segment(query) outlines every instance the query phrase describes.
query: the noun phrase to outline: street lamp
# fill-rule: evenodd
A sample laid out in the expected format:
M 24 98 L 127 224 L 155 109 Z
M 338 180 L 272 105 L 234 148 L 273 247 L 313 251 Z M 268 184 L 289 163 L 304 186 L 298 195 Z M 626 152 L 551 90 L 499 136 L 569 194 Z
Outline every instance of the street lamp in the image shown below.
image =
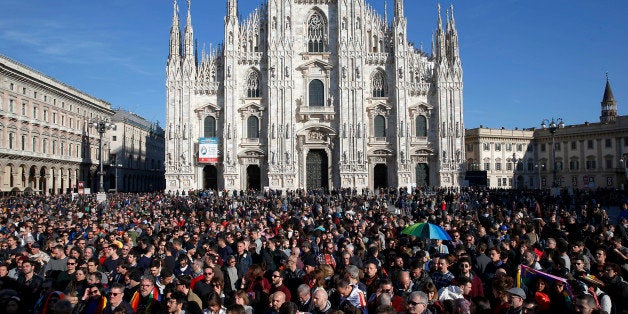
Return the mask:
M 557 179 L 556 156 L 555 147 L 555 135 L 556 131 L 560 128 L 564 128 L 564 123 L 562 118 L 552 118 L 550 122 L 548 119 L 543 119 L 541 123 L 542 129 L 547 129 L 551 133 L 552 143 L 552 164 L 553 178 L 552 187 L 557 187 L 558 184 Z
M 619 160 L 621 168 L 619 172 L 623 174 L 623 179 L 621 185 L 623 191 L 624 186 L 624 182 L 626 181 L 628 177 L 628 173 L 627 170 L 628 170 L 627 166 L 628 156 L 626 156 L 625 154 L 621 156 Z
M 99 192 L 98 190 L 99 195 L 105 195 L 103 180 L 104 173 L 103 170 L 103 160 L 102 156 L 103 140 L 102 142 L 103 134 L 108 130 L 116 130 L 116 125 L 109 122 L 109 120 L 104 118 L 97 118 L 91 120 L 90 126 L 96 130 L 99 134 Z
M 516 156 L 516 153 L 513 152 L 512 156 L 513 170 L 512 186 L 515 188 L 519 188 L 518 187 L 516 184 L 516 167 L 518 160 Z
M 539 190 L 541 190 L 541 169 L 544 168 L 545 165 L 539 162 L 538 161 L 535 165 L 535 168 L 537 168 L 538 174 L 538 182 Z
M 117 189 L 118 185 L 118 168 L 124 166 L 121 164 L 111 163 L 110 166 L 115 168 L 115 182 L 114 189 L 117 194 L 118 191 Z

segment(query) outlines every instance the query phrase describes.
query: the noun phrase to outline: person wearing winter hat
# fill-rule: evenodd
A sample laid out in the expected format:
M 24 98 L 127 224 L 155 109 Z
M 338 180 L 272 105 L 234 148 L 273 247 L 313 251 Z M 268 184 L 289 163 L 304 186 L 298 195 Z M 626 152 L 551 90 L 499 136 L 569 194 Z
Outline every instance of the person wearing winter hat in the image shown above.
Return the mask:
M 526 295 L 523 289 L 516 287 L 507 290 L 508 295 L 508 299 L 510 307 L 507 312 L 507 313 L 512 314 L 517 314 L 522 313 L 522 309 L 524 300 L 526 299 Z

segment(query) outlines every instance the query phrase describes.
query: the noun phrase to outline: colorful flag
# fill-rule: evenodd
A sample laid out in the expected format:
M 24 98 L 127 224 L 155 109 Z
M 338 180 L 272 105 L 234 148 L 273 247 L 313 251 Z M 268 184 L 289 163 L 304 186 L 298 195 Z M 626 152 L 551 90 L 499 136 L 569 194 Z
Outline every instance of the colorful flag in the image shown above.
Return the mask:
M 533 282 L 535 278 L 540 277 L 544 278 L 552 287 L 557 282 L 562 282 L 565 286 L 563 293 L 565 297 L 569 304 L 573 298 L 572 290 L 567 280 L 564 278 L 556 276 L 543 272 L 534 269 L 524 265 L 520 265 L 520 268 L 517 274 L 517 286 L 527 291 L 531 291 L 530 289 Z

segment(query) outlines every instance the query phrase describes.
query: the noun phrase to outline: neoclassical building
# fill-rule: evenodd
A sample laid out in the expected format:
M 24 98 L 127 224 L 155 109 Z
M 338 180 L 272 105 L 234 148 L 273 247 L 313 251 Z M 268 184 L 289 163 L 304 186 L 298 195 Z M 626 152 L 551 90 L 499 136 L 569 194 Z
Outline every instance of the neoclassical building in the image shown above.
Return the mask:
M 443 23 L 439 6 L 431 51 L 427 53 L 409 43 L 403 0 L 395 0 L 392 21 L 376 12 L 365 0 L 269 0 L 241 21 L 236 0 L 227 0 L 223 43 L 197 55 L 189 0 L 183 30 L 179 18 L 178 4 L 175 0 L 170 37 L 170 51 L 166 67 L 167 115 L 165 158 L 166 191 L 184 191 L 192 189 L 221 189 L 234 190 L 270 188 L 274 189 L 369 188 L 392 186 L 460 186 L 465 162 L 462 85 L 462 69 L 453 7 L 449 9 Z M 199 144 L 209 140 L 217 145 L 217 159 L 199 159 Z M 207 153 L 207 146 L 202 146 L 201 154 Z
M 89 122 L 93 119 L 109 119 L 114 113 L 107 102 L 93 97 L 0 54 L 0 192 L 26 192 L 50 194 L 66 193 L 75 190 L 79 181 L 83 181 L 86 187 L 96 192 L 97 185 L 99 134 L 89 127 Z M 108 146 L 108 140 L 105 136 L 103 144 Z
M 618 116 L 617 103 L 614 97 L 609 80 L 607 79 L 600 105 L 599 121 L 574 124 L 567 123 L 565 127 L 557 129 L 554 135 L 554 148 L 552 148 L 552 135 L 548 129 L 534 127 L 522 130 L 491 129 L 483 127 L 466 130 L 466 146 L 467 168 L 471 170 L 483 170 L 487 172 L 488 186 L 499 188 L 551 188 L 556 178 L 555 186 L 562 188 L 625 188 L 627 183 L 628 147 L 628 116 Z
M 109 190 L 114 190 L 126 192 L 141 192 L 164 191 L 164 131 L 158 124 L 151 122 L 136 114 L 122 109 L 116 109 L 111 121 L 116 125 L 116 129 L 109 132 L 110 145 L 107 168 L 107 183 Z

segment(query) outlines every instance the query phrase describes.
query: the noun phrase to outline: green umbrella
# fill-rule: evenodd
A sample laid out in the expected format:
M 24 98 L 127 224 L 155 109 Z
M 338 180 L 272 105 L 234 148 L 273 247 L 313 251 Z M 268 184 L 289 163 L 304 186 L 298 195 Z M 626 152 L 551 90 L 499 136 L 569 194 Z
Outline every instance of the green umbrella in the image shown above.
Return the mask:
M 450 236 L 444 229 L 437 225 L 429 223 L 417 223 L 403 229 L 401 234 L 411 235 L 420 238 L 429 239 L 452 240 Z

